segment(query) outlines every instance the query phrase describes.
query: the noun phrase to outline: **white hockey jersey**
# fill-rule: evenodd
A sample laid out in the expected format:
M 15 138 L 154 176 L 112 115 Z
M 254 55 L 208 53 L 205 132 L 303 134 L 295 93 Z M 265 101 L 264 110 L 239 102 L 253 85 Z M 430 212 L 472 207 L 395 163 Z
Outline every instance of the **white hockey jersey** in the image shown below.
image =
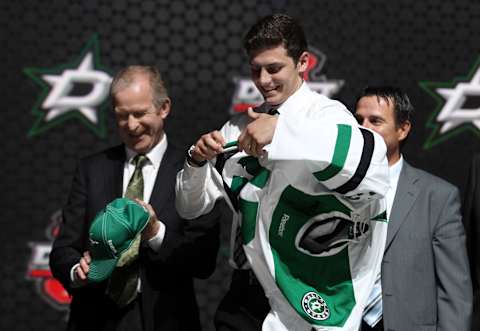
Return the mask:
M 220 177 L 211 164 L 201 170 L 185 169 L 177 178 L 177 207 L 182 216 L 195 217 L 207 211 L 218 197 L 227 195 L 240 220 L 245 252 L 252 268 L 264 289 L 272 309 L 263 324 L 263 330 L 358 330 L 361 321 L 362 311 L 380 268 L 386 236 L 386 221 L 384 196 L 388 188 L 388 170 L 385 144 L 379 135 L 358 126 L 353 117 L 343 105 L 311 91 L 304 85 L 278 109 L 280 114 L 272 143 L 266 147 L 267 154 L 259 159 L 238 152 L 225 161 Z M 248 122 L 246 114 L 228 121 L 221 131 L 226 140 L 235 141 Z

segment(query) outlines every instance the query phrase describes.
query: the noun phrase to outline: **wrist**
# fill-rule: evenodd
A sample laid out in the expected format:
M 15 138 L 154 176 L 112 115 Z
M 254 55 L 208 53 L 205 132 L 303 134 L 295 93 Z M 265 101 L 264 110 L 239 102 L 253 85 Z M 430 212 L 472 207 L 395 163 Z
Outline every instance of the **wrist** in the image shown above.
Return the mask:
M 157 220 L 156 220 L 147 225 L 147 226 L 145 230 L 142 234 L 142 239 L 147 241 L 156 236 L 158 232 L 160 229 L 160 222 Z
M 193 152 L 195 149 L 195 145 L 192 145 L 188 150 L 186 154 L 186 159 L 188 163 L 192 166 L 196 167 L 200 167 L 204 166 L 207 162 L 207 160 L 203 160 L 199 161 L 194 158 L 193 156 Z

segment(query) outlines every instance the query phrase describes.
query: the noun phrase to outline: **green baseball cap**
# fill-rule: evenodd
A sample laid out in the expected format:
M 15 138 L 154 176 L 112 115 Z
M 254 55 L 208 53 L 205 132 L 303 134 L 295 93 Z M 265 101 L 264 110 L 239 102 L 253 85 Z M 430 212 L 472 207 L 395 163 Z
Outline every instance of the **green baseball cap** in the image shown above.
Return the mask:
M 129 249 L 137 235 L 139 235 L 148 223 L 149 217 L 149 213 L 144 207 L 132 200 L 124 198 L 119 198 L 111 202 L 101 211 L 97 214 L 90 227 L 89 234 L 91 262 L 89 266 L 88 279 L 89 282 L 99 282 L 108 278 L 116 267 L 118 261 L 125 252 Z

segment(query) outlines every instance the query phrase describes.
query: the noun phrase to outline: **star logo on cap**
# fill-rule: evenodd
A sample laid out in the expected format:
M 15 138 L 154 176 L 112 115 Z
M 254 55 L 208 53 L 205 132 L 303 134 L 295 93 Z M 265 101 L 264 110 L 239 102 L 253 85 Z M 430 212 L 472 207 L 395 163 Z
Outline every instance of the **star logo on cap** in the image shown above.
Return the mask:
M 428 149 L 456 135 L 468 130 L 480 136 L 480 57 L 476 62 L 469 74 L 465 77 L 454 78 L 451 82 L 439 82 L 423 81 L 418 84 L 437 101 L 437 106 L 427 123 L 427 127 L 433 130 L 424 145 L 424 149 Z
M 107 100 L 109 93 L 109 89 L 112 78 L 108 72 L 102 68 L 99 59 L 99 41 L 95 34 L 87 43 L 80 55 L 69 63 L 53 68 L 24 68 L 24 73 L 30 77 L 42 90 L 32 112 L 37 119 L 27 135 L 31 137 L 39 134 L 72 118 L 78 119 L 102 139 L 106 134 L 105 115 L 104 109 L 108 106 Z

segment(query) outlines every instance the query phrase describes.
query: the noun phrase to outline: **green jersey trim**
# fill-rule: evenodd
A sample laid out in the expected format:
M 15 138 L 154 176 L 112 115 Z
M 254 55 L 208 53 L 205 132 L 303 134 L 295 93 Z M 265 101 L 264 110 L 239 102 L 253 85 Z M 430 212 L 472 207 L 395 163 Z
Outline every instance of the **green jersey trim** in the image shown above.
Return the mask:
M 343 168 L 349 151 L 352 132 L 351 126 L 343 124 L 337 124 L 338 130 L 336 142 L 334 151 L 332 159 L 329 166 L 323 170 L 314 173 L 314 176 L 320 181 L 325 181 L 333 177 L 339 173 Z
M 334 196 L 329 194 L 315 196 L 304 193 L 289 185 L 283 192 L 273 213 L 269 234 L 270 243 L 274 260 L 276 283 L 292 307 L 308 322 L 316 325 L 333 326 L 343 326 L 347 320 L 356 304 L 349 261 L 348 246 L 332 256 L 314 256 L 298 249 L 296 241 L 300 230 L 311 218 L 319 214 L 337 211 L 349 215 L 351 211 Z

